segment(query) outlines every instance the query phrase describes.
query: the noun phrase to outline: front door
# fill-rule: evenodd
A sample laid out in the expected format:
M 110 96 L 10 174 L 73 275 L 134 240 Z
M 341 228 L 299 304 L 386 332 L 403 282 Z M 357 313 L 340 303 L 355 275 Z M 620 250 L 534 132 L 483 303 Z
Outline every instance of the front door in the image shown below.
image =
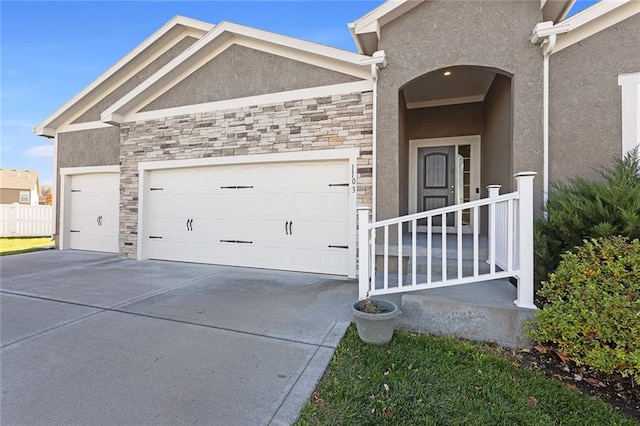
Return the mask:
M 418 183 L 417 200 L 418 212 L 431 210 L 456 204 L 456 146 L 444 146 L 442 147 L 424 147 L 418 149 Z M 448 214 L 446 226 L 454 226 L 454 214 Z M 440 215 L 433 218 L 433 225 L 438 226 L 442 225 Z

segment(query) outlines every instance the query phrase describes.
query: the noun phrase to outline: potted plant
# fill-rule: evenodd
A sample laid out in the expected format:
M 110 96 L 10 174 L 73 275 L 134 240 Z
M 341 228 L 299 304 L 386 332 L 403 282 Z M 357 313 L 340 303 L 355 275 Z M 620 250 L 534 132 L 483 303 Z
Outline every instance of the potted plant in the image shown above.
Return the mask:
M 360 338 L 363 342 L 376 345 L 382 345 L 387 343 L 392 339 L 395 322 L 395 318 L 399 315 L 400 311 L 395 303 L 385 300 L 376 300 L 367 298 L 354 303 L 352 309 L 358 332 Z

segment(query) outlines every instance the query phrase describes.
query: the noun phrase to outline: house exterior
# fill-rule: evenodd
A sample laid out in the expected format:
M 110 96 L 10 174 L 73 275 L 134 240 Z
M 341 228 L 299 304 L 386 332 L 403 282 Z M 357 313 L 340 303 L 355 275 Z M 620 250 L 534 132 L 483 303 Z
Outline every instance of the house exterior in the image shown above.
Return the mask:
M 40 189 L 38 175 L 37 171 L 11 169 L 0 169 L 0 204 L 10 204 L 17 203 L 27 205 L 39 205 Z
M 357 258 L 356 208 L 369 206 L 374 221 L 487 197 L 487 185 L 501 185 L 503 193 L 514 190 L 514 173 L 537 171 L 534 190 L 535 205 L 542 205 L 551 182 L 577 175 L 593 175 L 593 169 L 638 144 L 640 68 L 640 1 L 603 1 L 568 19 L 563 19 L 573 2 L 561 0 L 533 1 L 389 1 L 348 26 L 360 53 L 344 51 L 227 22 L 214 25 L 182 17 L 171 20 L 36 128 L 35 133 L 53 139 L 55 145 L 57 236 L 58 248 L 105 251 L 136 259 L 161 259 L 325 273 L 356 277 Z M 485 220 L 462 215 L 464 228 L 486 228 Z

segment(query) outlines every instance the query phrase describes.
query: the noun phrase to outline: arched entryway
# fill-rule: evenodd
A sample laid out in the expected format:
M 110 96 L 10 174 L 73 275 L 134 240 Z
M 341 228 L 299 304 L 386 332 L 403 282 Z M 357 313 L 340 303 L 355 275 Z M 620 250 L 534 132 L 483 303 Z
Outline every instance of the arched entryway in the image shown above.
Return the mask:
M 413 213 L 486 197 L 486 186 L 492 184 L 502 185 L 502 192 L 512 191 L 512 78 L 505 72 L 491 68 L 470 66 L 459 66 L 439 69 L 425 74 L 405 84 L 399 91 L 398 113 L 400 190 L 400 212 Z M 462 219 L 465 227 L 471 230 L 471 217 L 464 215 Z

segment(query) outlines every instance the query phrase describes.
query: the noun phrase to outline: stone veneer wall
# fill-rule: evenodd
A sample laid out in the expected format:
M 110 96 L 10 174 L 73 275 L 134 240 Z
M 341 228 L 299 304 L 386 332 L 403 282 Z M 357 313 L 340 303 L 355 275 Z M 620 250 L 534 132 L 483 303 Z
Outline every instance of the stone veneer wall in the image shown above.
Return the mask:
M 358 176 L 357 205 L 372 207 L 372 92 L 369 91 L 231 109 L 212 112 L 177 116 L 141 122 L 130 122 L 121 124 L 120 145 L 121 185 L 120 190 L 120 257 L 136 258 L 137 247 L 138 193 L 138 162 L 145 161 L 176 160 L 212 157 L 335 149 L 356 147 L 360 149 L 357 172 Z

